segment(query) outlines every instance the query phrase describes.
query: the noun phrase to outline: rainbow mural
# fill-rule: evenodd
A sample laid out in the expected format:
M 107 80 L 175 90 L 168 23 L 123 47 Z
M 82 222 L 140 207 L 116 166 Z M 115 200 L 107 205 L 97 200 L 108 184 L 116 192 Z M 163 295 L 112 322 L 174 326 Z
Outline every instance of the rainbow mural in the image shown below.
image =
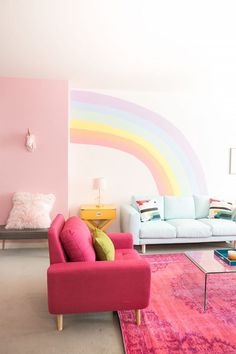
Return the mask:
M 170 195 L 203 194 L 207 193 L 204 174 L 200 163 L 195 153 L 186 139 L 180 131 L 167 120 L 150 110 L 130 102 L 110 96 L 87 91 L 75 90 L 71 90 L 70 96 L 71 100 L 70 139 L 71 143 L 80 144 L 88 144 L 104 146 L 121 150 L 134 156 L 143 162 L 150 171 L 155 181 L 158 191 L 160 195 Z

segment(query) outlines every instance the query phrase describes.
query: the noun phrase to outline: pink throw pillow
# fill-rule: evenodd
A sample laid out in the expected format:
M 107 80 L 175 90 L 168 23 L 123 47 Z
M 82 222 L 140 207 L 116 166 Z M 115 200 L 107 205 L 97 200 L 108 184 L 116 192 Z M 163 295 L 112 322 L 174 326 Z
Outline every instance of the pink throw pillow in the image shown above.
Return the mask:
M 60 235 L 60 239 L 64 249 L 70 261 L 74 262 L 83 261 L 95 261 L 96 257 L 92 241 L 92 237 L 89 230 L 87 226 L 80 218 L 76 216 L 72 216 L 66 221 L 62 231 Z
M 13 207 L 10 212 L 6 225 L 6 229 L 16 229 L 33 228 L 31 229 L 40 228 L 48 228 L 51 223 L 50 213 L 54 204 L 55 200 L 55 196 L 52 194 L 44 194 L 38 193 L 34 194 L 27 192 L 16 192 L 13 196 Z

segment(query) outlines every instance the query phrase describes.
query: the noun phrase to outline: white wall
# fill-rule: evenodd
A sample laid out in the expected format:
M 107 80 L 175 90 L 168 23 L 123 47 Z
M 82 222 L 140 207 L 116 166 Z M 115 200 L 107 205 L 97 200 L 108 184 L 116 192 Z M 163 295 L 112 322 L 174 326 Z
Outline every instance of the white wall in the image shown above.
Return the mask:
M 236 114 L 236 41 L 235 0 L 201 0 L 197 1 L 181 0 L 98 0 L 11 0 L 0 2 L 0 32 L 1 54 L 0 76 L 38 77 L 62 79 L 70 79 L 73 87 L 88 89 L 113 95 L 129 100 L 157 112 L 172 122 L 188 139 L 201 161 L 207 180 L 209 195 L 236 199 L 235 190 L 236 176 L 228 175 L 229 148 L 235 146 L 236 126 L 235 120 Z M 110 160 L 108 149 L 91 147 L 87 150 L 81 147 L 70 149 L 70 203 L 72 211 L 82 202 L 91 201 L 91 191 L 88 182 L 94 176 L 103 175 Z M 122 179 L 120 183 L 119 192 L 108 190 L 107 200 L 119 203 L 131 194 L 130 186 Z M 129 164 L 135 165 L 132 171 L 140 170 L 140 163 L 120 152 L 114 152 L 121 166 Z M 87 161 L 100 150 L 104 160 L 92 159 L 93 171 Z M 142 179 L 151 184 L 147 170 L 142 165 Z M 118 183 L 118 178 L 112 174 L 109 178 L 109 184 Z M 82 164 L 82 170 L 76 160 Z
M 229 149 L 236 146 L 236 102 L 234 98 L 236 93 L 235 86 L 232 80 L 232 76 L 236 77 L 236 73 L 232 71 L 232 75 L 229 79 L 227 85 L 219 78 L 218 86 L 206 76 L 199 87 L 196 86 L 195 91 L 190 93 L 185 92 L 173 94 L 172 93 L 154 94 L 148 93 L 141 95 L 144 105 L 152 108 L 172 122 L 185 136 L 200 159 L 206 178 L 208 191 L 209 195 L 236 200 L 236 175 L 229 175 Z
M 101 198 L 102 203 L 111 204 L 115 204 L 117 208 L 118 217 L 108 230 L 119 230 L 119 205 L 129 202 L 131 195 L 140 193 L 140 181 L 142 181 L 142 193 L 147 194 L 152 194 L 156 189 L 155 183 L 149 171 L 144 164 L 132 156 L 116 149 L 98 146 L 70 144 L 70 156 L 69 179 L 69 201 L 70 215 L 78 215 L 80 204 L 93 204 L 97 203 L 98 191 L 93 189 L 93 179 L 97 177 L 105 177 L 107 181 L 107 185 L 106 190 L 102 191 Z
M 100 91 L 100 93 L 107 94 L 130 101 L 151 109 L 165 117 L 183 133 L 199 158 L 205 174 L 209 196 L 236 201 L 236 175 L 229 175 L 229 148 L 235 146 L 236 126 L 234 119 L 236 112 L 236 105 L 233 100 L 234 92 L 229 79 L 227 91 L 219 97 L 219 93 L 213 83 L 207 77 L 199 87 L 195 86 L 195 92 L 167 92 L 159 93 L 155 92 Z M 153 194 L 158 193 L 153 179 L 145 165 L 132 156 L 117 150 L 98 146 L 70 144 L 70 166 L 69 175 L 70 180 L 69 203 L 72 214 L 77 213 L 80 203 L 95 203 L 96 192 L 92 190 L 92 179 L 104 175 L 108 181 L 108 187 L 104 194 L 104 202 L 117 204 L 118 209 L 121 204 L 128 202 L 133 194 Z M 111 227 L 110 230 L 117 230 L 119 226 L 119 218 Z

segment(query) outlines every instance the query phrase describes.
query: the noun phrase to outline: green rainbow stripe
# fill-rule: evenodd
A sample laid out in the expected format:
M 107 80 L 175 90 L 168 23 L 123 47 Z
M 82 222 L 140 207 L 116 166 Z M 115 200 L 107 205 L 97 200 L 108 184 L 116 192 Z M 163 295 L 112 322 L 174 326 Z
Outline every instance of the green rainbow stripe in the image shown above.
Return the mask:
M 165 119 L 153 112 L 135 104 L 109 96 L 86 91 L 71 90 L 71 105 L 70 138 L 71 143 L 99 145 L 118 149 L 126 152 L 136 157 L 144 163 L 150 171 L 155 181 L 160 194 L 176 195 L 198 193 L 206 193 L 206 187 L 204 175 L 200 164 L 196 155 L 184 136 L 171 124 Z

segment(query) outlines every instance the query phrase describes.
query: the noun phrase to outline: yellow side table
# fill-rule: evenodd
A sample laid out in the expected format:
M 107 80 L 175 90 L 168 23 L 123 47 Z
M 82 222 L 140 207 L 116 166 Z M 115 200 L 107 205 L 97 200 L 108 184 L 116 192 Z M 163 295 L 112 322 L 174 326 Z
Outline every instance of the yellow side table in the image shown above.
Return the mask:
M 89 205 L 81 205 L 80 210 L 80 215 L 81 219 L 85 221 L 85 222 L 92 231 L 96 228 L 100 228 L 98 229 L 104 230 L 115 220 L 116 216 L 116 209 L 114 205 L 102 205 L 100 206 L 88 204 Z

